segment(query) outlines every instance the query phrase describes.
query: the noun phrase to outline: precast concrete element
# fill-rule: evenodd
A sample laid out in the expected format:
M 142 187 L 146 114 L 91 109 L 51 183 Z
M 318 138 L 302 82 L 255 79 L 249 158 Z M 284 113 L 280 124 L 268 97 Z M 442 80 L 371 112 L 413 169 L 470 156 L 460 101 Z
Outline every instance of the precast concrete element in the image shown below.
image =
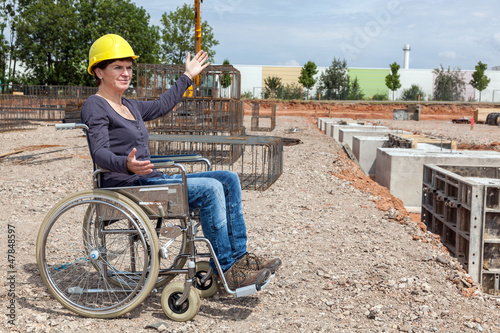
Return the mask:
M 496 166 L 500 165 L 500 153 L 492 151 L 453 151 L 449 150 L 437 151 L 425 151 L 417 149 L 389 148 L 377 148 L 376 165 L 376 180 L 379 184 L 388 188 L 392 194 L 403 201 L 404 205 L 410 209 L 421 207 L 423 165 L 427 164 L 448 165 Z
M 347 144 L 352 150 L 353 146 L 353 136 L 358 135 L 364 136 L 362 135 L 384 136 L 388 136 L 388 134 L 396 131 L 391 130 L 387 127 L 383 126 L 365 126 L 357 128 L 339 128 L 339 142 Z
M 322 123 L 322 127 L 321 125 L 320 130 L 326 133 L 326 128 L 327 128 L 329 124 L 336 123 L 339 121 L 337 120 L 333 119 L 329 118 L 331 119 L 324 120 Z
M 388 143 L 388 136 L 357 136 L 357 135 L 353 137 L 353 153 L 357 160 L 362 171 L 367 175 L 373 178 L 376 174 L 376 162 L 377 148 L 382 148 L 387 147 Z
M 353 120 L 349 118 L 337 118 L 321 117 L 323 118 L 318 118 L 317 123 L 318 128 L 322 131 L 326 131 L 328 124 L 335 123 L 347 122 Z
M 335 140 L 339 141 L 339 131 L 342 127 L 342 129 L 354 128 L 358 128 L 367 126 L 368 125 L 357 123 L 331 123 L 333 124 L 329 124 L 330 129 L 326 131 L 326 132 L 330 134 L 329 136 L 333 137 Z
M 493 167 L 481 166 L 446 166 L 424 165 L 422 188 L 422 220 L 426 225 L 429 231 L 439 235 L 442 242 L 448 249 L 451 255 L 455 256 L 475 281 L 482 284 L 482 289 L 486 293 L 500 297 L 500 169 L 497 165 Z
M 318 117 L 317 120 L 317 126 L 320 130 L 321 129 L 323 121 L 327 120 L 328 119 L 330 118 L 320 117 Z

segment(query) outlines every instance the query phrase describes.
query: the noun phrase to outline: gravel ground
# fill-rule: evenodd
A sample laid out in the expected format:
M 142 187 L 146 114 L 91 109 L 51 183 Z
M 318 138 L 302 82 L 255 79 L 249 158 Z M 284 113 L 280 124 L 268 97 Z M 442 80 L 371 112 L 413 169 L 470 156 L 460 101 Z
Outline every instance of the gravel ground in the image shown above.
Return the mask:
M 52 298 L 41 281 L 36 264 L 35 247 L 38 228 L 46 213 L 56 202 L 69 194 L 91 187 L 91 164 L 83 136 L 77 131 L 55 132 L 53 125 L 43 124 L 35 130 L 0 134 L 1 154 L 36 145 L 33 149 L 0 158 L 0 197 L 3 212 L 0 217 L 2 259 L 1 266 L 4 271 L 0 296 L 4 316 L 0 332 L 152 332 L 164 330 L 170 332 L 227 332 L 232 331 L 265 332 L 500 332 L 500 300 L 483 293 L 469 278 L 455 259 L 448 255 L 439 241 L 426 232 L 401 209 L 397 212 L 395 207 L 377 208 L 382 199 L 376 185 L 368 183 L 361 189 L 354 181 L 341 176 L 353 171 L 352 164 L 347 160 L 336 142 L 318 131 L 314 122 L 304 117 L 278 117 L 276 131 L 260 134 L 292 137 L 301 140 L 302 144 L 284 147 L 284 174 L 265 192 L 245 191 L 243 195 L 250 250 L 263 254 L 281 257 L 284 264 L 266 290 L 251 296 L 235 299 L 222 294 L 203 300 L 198 314 L 192 321 L 181 323 L 171 321 L 163 314 L 160 303 L 161 290 L 151 294 L 141 306 L 123 317 L 107 320 L 83 318 L 68 311 Z M 444 122 L 404 122 L 391 125 L 402 128 L 452 136 L 461 142 L 472 144 L 487 144 L 496 139 L 496 128 L 477 124 L 472 132 L 469 125 L 457 125 Z M 15 261 L 8 262 L 8 235 L 9 225 L 15 228 Z M 9 304 L 15 304 L 13 324 L 8 323 Z M 289 128 L 298 128 L 295 133 L 287 133 Z

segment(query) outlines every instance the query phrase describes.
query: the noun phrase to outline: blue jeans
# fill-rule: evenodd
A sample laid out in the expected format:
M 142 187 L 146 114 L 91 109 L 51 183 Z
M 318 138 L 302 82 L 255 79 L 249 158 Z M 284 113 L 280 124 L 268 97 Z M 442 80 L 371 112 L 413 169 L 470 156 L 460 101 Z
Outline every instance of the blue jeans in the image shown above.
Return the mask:
M 243 216 L 241 187 L 238 175 L 231 171 L 210 171 L 197 173 L 187 174 L 188 203 L 191 210 L 199 209 L 202 229 L 205 237 L 210 240 L 223 271 L 227 271 L 234 263 L 245 255 L 247 239 L 245 222 Z M 182 178 L 180 174 L 170 176 L 166 175 L 159 178 L 143 178 L 139 180 L 140 185 L 168 184 L 170 179 Z M 210 265 L 215 269 L 214 263 L 210 259 Z

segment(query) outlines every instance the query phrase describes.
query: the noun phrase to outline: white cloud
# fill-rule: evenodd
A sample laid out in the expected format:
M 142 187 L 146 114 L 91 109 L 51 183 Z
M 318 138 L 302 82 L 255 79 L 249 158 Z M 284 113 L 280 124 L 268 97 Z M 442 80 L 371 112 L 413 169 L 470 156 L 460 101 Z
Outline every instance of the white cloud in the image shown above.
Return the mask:
M 289 60 L 282 64 L 282 65 L 287 66 L 301 66 L 301 64 L 297 61 L 293 59 L 292 59 L 290 60 Z
M 447 60 L 452 60 L 456 59 L 457 56 L 455 51 L 447 50 L 448 51 L 443 51 L 438 53 L 439 58 Z

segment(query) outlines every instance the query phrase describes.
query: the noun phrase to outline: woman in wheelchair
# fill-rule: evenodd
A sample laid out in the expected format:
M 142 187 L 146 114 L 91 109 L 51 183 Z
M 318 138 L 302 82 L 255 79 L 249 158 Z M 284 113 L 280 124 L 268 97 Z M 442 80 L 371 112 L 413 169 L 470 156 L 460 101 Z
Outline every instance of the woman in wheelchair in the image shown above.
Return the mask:
M 134 59 L 138 58 L 127 41 L 118 35 L 108 34 L 96 40 L 90 49 L 88 73 L 94 76 L 99 91 L 87 99 L 81 110 L 81 119 L 89 128 L 89 138 L 95 163 L 101 168 L 111 171 L 102 175 L 102 187 L 115 187 L 156 184 L 167 184 L 173 176 L 168 176 L 153 168 L 148 143 L 148 133 L 144 122 L 160 117 L 170 112 L 181 99 L 194 78 L 209 65 L 206 52 L 201 51 L 192 58 L 188 52 L 185 64 L 185 71 L 171 88 L 154 101 L 139 101 L 121 97 L 131 82 Z M 265 283 L 281 264 L 279 258 L 268 260 L 247 252 L 247 241 L 245 221 L 243 215 L 241 185 L 237 174 L 230 171 L 208 171 L 187 175 L 188 198 L 190 209 L 199 209 L 203 234 L 210 240 L 218 259 L 229 287 L 233 289 L 253 284 L 260 285 Z M 215 266 L 211 259 L 210 264 L 216 273 Z

